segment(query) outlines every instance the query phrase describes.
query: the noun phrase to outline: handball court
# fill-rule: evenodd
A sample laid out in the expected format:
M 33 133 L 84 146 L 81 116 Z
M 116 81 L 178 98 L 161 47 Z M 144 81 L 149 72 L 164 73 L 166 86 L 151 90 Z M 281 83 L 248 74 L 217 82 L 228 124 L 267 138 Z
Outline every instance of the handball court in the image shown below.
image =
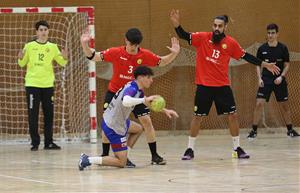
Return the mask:
M 300 193 L 300 173 L 299 169 L 300 159 L 300 138 L 288 138 L 283 132 L 274 134 L 259 134 L 257 140 L 251 141 L 246 140 L 246 130 L 242 130 L 241 145 L 252 157 L 248 160 L 231 159 L 231 138 L 228 134 L 202 135 L 197 138 L 194 161 L 181 161 L 181 156 L 186 149 L 187 141 L 187 135 L 162 135 L 157 138 L 159 152 L 167 161 L 167 165 L 159 166 L 150 164 L 150 153 L 144 136 L 141 137 L 131 152 L 130 158 L 138 166 L 134 168 L 116 169 L 118 168 L 94 166 L 79 172 L 77 164 L 81 152 L 94 155 L 98 155 L 101 151 L 101 143 L 96 144 L 82 143 L 57 143 L 62 145 L 62 151 L 44 151 L 42 143 L 38 152 L 31 152 L 29 144 L 13 144 L 0 146 L 0 193 L 13 192 L 127 192 L 200 192 L 206 193 L 221 192 L 235 193 L 242 192 L 268 193 L 272 192 L 285 193 Z

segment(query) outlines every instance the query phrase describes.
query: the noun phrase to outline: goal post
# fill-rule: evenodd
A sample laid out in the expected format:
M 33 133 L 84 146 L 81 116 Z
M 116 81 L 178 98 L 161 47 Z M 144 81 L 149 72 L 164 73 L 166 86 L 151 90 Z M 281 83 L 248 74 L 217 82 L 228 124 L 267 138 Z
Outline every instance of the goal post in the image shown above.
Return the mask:
M 68 50 L 68 63 L 63 69 L 54 63 L 55 80 L 54 111 L 54 121 L 53 125 L 54 137 L 63 141 L 84 140 L 90 140 L 91 143 L 97 143 L 96 91 L 96 71 L 95 62 L 87 60 L 83 53 L 80 43 L 80 37 L 84 30 L 88 28 L 92 38 L 90 42 L 90 47 L 94 48 L 95 29 L 94 24 L 94 7 L 90 6 L 84 6 L 80 7 L 30 7 L 0 8 L 0 50 L 0 92 L 0 141 L 5 143 L 8 141 L 18 141 L 29 137 L 27 108 L 24 83 L 24 77 L 26 70 L 19 67 L 17 63 L 17 53 L 24 47 L 25 43 L 34 39 L 35 35 L 34 24 L 39 20 L 47 20 L 50 26 L 49 40 L 57 44 L 60 49 L 65 48 Z M 39 128 L 41 132 L 43 129 L 43 115 L 40 109 Z

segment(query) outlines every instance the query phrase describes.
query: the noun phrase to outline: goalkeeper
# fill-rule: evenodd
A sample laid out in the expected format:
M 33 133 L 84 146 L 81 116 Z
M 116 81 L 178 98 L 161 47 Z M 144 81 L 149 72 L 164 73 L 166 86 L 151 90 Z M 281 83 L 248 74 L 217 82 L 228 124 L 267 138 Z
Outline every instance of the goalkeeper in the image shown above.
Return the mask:
M 36 39 L 25 44 L 25 46 L 23 50 L 18 53 L 18 63 L 20 67 L 26 67 L 25 85 L 26 91 L 26 96 L 28 108 L 28 113 L 29 129 L 31 140 L 31 151 L 37 151 L 40 143 L 40 137 L 38 132 L 39 108 L 41 102 L 44 115 L 44 149 L 49 150 L 59 150 L 61 148 L 53 142 L 53 123 L 54 107 L 53 103 L 54 89 L 54 81 L 55 79 L 53 65 L 54 60 L 61 66 L 65 66 L 67 63 L 67 52 L 64 48 L 61 53 L 57 45 L 57 44 L 48 41 L 49 25 L 46 21 L 38 21 L 35 25 L 37 38 Z

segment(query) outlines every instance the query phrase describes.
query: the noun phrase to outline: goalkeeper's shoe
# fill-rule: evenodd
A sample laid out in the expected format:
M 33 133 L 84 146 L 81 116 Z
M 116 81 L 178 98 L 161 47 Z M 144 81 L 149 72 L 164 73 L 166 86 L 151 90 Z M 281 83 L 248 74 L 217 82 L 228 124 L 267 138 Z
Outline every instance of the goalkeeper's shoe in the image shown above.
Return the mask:
M 249 133 L 247 137 L 249 139 L 255 139 L 257 135 L 257 131 L 256 131 L 252 129 Z
M 287 135 L 291 137 L 299 137 L 300 136 L 298 132 L 297 134 L 297 131 L 293 129 L 289 130 L 288 129 Z

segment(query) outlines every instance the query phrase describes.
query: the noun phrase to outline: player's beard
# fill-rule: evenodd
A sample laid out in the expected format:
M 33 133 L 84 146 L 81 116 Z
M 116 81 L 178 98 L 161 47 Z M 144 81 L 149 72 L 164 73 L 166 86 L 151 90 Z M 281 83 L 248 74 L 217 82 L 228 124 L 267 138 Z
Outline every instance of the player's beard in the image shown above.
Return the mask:
M 220 33 L 215 33 L 215 31 L 213 31 L 212 40 L 213 43 L 216 44 L 220 43 L 223 38 L 225 37 L 225 33 L 224 32 Z

